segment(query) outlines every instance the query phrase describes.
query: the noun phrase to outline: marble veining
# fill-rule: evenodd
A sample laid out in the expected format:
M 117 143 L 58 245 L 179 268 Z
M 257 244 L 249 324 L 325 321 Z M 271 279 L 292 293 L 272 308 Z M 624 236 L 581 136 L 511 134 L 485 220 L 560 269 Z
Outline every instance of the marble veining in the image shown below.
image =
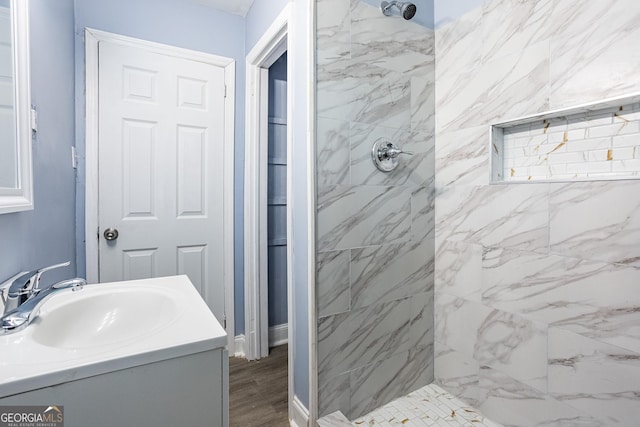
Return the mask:
M 403 187 L 349 186 L 333 186 L 318 195 L 317 208 L 317 216 L 318 250 L 322 251 L 351 248 L 397 242 L 408 240 L 410 236 L 411 194 L 409 190 Z
M 479 381 L 479 363 L 471 357 L 449 348 L 436 340 L 435 345 L 435 383 L 441 386 L 469 404 L 476 407 L 480 404 Z
M 316 23 L 317 59 L 318 63 L 326 63 L 337 59 L 349 57 L 351 53 L 350 34 L 350 0 L 316 0 L 316 10 L 317 18 Z
M 482 300 L 485 304 L 511 312 L 520 313 L 526 317 L 577 332 L 589 337 L 635 351 L 640 351 L 640 328 L 637 322 L 637 315 L 640 311 L 640 296 L 637 291 L 640 280 L 640 268 L 560 256 L 495 249 L 485 251 L 482 263 Z
M 420 77 L 412 77 L 410 81 L 411 89 L 411 98 L 410 103 L 411 113 L 411 129 L 431 136 L 435 134 L 435 111 L 434 107 L 435 99 L 435 84 L 433 79 L 427 79 Z
M 411 237 L 414 241 L 426 239 L 434 243 L 435 237 L 435 230 L 434 226 L 435 218 L 435 190 L 432 179 L 429 185 L 414 190 L 411 195 Z M 427 257 L 424 262 L 431 262 Z
M 550 73 L 551 88 L 550 105 L 554 109 L 621 95 L 637 91 L 640 84 L 640 77 L 636 71 L 640 66 L 640 52 L 637 47 L 640 36 L 640 27 L 636 24 L 640 18 L 640 4 L 633 0 L 619 0 L 612 2 L 604 2 L 584 0 L 574 0 L 568 1 L 554 0 L 550 18 L 552 32 L 550 40 L 550 56 L 551 60 Z
M 485 246 L 496 246 L 537 251 L 547 251 L 549 242 L 548 220 L 549 216 L 547 198 L 548 188 L 546 184 L 523 186 L 484 186 L 447 188 L 437 194 L 436 233 L 441 240 L 462 241 L 481 244 Z
M 351 15 L 352 20 L 351 31 L 351 58 L 360 62 L 375 65 L 387 69 L 433 81 L 434 59 L 434 31 L 414 22 L 397 19 L 390 19 L 382 14 L 379 9 L 360 1 L 353 1 Z
M 637 181 L 577 182 L 563 184 L 489 185 L 491 151 L 488 131 L 492 123 L 640 91 L 640 26 L 640 3 L 630 0 L 610 2 L 583 0 L 486 0 L 483 5 L 436 29 L 435 40 L 436 167 L 435 188 L 436 253 L 435 258 L 435 377 L 440 385 L 471 402 L 490 417 L 506 426 L 636 426 L 640 399 L 637 385 L 640 324 L 639 275 L 639 185 Z M 633 106 L 604 115 L 589 112 L 578 118 L 565 117 L 520 129 L 520 136 L 511 132 L 516 154 L 537 146 L 561 155 L 557 162 L 571 164 L 578 142 L 597 167 L 619 160 L 615 168 L 636 168 L 636 124 L 640 119 Z M 555 174 L 564 167 L 553 165 Z
M 561 185 L 552 185 L 550 193 L 550 251 L 588 259 L 640 266 L 640 204 L 640 182 L 633 181 L 621 182 L 604 182 L 580 183 Z
M 319 188 L 323 188 L 333 185 L 348 185 L 350 182 L 350 159 L 351 155 L 349 143 L 350 136 L 349 123 L 350 122 L 319 117 L 317 121 L 317 145 L 316 149 L 317 177 L 317 184 Z
M 451 73 L 444 76 L 437 82 L 436 99 L 436 130 L 441 131 L 450 131 L 477 126 L 512 117 L 517 117 L 530 113 L 548 110 L 549 84 L 547 80 L 549 69 L 548 42 L 543 41 L 512 54 L 494 59 L 473 71 L 465 70 L 458 73 Z M 511 106 L 506 112 L 504 106 L 506 102 Z
M 433 290 L 433 262 L 425 263 L 425 259 L 433 261 L 433 242 L 426 240 L 422 241 L 355 249 L 351 250 L 351 289 L 352 305 L 355 309 L 373 304 L 379 301 L 388 301 Z
M 434 318 L 433 314 L 434 300 L 434 294 L 432 290 L 424 293 L 413 296 L 411 302 L 409 341 L 409 348 L 426 347 L 433 346 L 434 340 Z M 433 361 L 429 358 L 430 362 L 424 366 L 424 372 L 428 372 L 431 377 L 433 376 Z M 432 348 L 431 353 L 434 353 Z
M 442 79 L 453 73 L 461 73 L 466 70 L 467 74 L 473 72 L 482 62 L 482 27 L 477 22 L 481 22 L 482 8 L 477 8 L 472 10 L 457 20 L 449 23 L 438 28 L 436 32 L 435 45 L 437 59 L 435 68 L 436 74 L 436 81 L 439 91 Z
M 482 263 L 483 249 L 481 245 L 459 242 L 444 241 L 438 242 L 437 251 L 437 262 L 435 266 L 435 275 L 439 292 L 444 292 L 451 295 L 467 299 L 467 300 L 480 302 L 481 294 L 481 283 L 476 279 L 481 276 L 483 267 Z
M 377 124 L 400 128 L 409 129 L 411 117 L 410 100 L 410 77 L 400 73 L 350 59 L 339 59 L 330 63 L 317 65 L 317 113 L 319 117 L 342 119 L 372 124 Z
M 551 21 L 549 17 L 552 11 L 554 0 L 521 1 L 507 0 L 487 1 L 482 8 L 482 47 L 483 59 L 506 55 L 519 51 L 538 42 L 549 38 Z
M 484 320 L 478 329 L 477 338 L 474 349 L 474 357 L 481 365 L 491 367 L 507 374 L 519 381 L 543 392 L 547 392 L 547 364 L 545 359 L 547 352 L 547 327 L 543 323 L 532 321 L 520 316 L 494 309 Z
M 474 357 L 476 344 L 480 327 L 491 314 L 493 310 L 490 308 L 474 301 L 470 301 L 436 290 L 435 299 L 435 340 L 449 348 L 457 351 L 471 358 Z
M 384 17 L 376 4 L 359 0 L 316 0 L 316 65 L 316 177 L 317 261 L 316 276 L 319 415 L 325 415 L 338 410 L 355 417 L 433 380 L 433 294 L 435 197 L 434 182 L 435 84 L 434 31 L 413 21 Z M 410 157 L 403 156 L 399 167 L 389 174 L 376 169 L 371 159 L 371 146 L 381 136 L 416 154 Z
M 640 415 L 640 406 L 638 402 L 640 394 L 640 354 L 598 342 L 558 328 L 552 328 L 549 332 L 549 392 L 560 401 L 594 416 L 609 426 L 627 426 L 636 425 Z
M 401 396 L 414 390 L 425 384 L 431 383 L 433 379 L 433 371 L 425 368 L 427 366 L 433 366 L 433 345 L 426 347 L 415 347 L 405 352 L 379 362 L 359 368 L 351 373 L 351 388 L 353 392 L 351 399 L 351 412 L 347 417 L 354 418 L 360 414 L 367 413 L 383 405 L 396 397 Z
M 488 149 L 489 130 L 487 126 L 479 126 L 450 132 L 441 133 L 436 140 L 436 156 L 435 160 L 436 168 L 435 180 L 437 188 L 445 188 L 451 185 L 459 186 L 466 185 L 471 186 L 488 184 L 489 180 L 488 173 L 489 166 Z
M 329 414 L 336 411 L 341 411 L 343 414 L 350 413 L 351 407 L 350 371 L 346 372 L 330 378 L 325 378 L 319 381 L 318 392 L 318 410 L 320 414 Z
M 497 370 L 482 366 L 479 373 L 480 404 L 477 408 L 485 414 L 491 414 L 492 419 L 506 426 L 523 427 L 533 427 L 544 426 L 548 427 L 565 426 L 577 426 L 604 427 L 608 425 L 595 419 L 586 413 L 524 384 Z
M 382 303 L 341 314 L 326 317 L 318 320 L 318 340 L 321 344 L 318 348 L 318 373 L 321 383 L 325 379 L 370 363 L 376 362 L 408 349 L 411 318 L 411 297 L 405 299 Z
M 318 308 L 318 317 L 324 317 L 333 314 L 343 313 L 349 311 L 351 304 L 350 269 L 350 260 L 351 256 L 349 250 L 319 253 L 316 257 L 316 284 L 317 288 L 316 293 L 316 300 Z

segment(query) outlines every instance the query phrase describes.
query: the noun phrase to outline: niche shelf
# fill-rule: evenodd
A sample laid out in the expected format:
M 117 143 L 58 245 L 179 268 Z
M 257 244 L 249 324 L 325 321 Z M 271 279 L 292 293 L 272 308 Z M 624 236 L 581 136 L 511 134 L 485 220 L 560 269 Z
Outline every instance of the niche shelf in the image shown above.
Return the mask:
M 554 182 L 629 179 L 640 179 L 640 92 L 620 97 L 612 98 L 588 104 L 536 114 L 491 125 L 490 140 L 491 164 L 491 183 Z

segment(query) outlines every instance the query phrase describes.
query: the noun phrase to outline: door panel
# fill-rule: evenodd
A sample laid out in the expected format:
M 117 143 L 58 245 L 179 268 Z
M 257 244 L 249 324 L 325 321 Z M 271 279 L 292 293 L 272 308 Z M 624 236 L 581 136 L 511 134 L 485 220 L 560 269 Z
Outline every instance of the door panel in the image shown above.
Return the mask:
M 119 230 L 118 240 L 106 241 L 100 234 L 100 281 L 104 282 L 181 274 L 187 274 L 222 324 L 224 316 L 223 245 L 223 167 L 222 159 L 224 136 L 224 69 L 213 65 L 108 42 L 99 43 L 99 233 L 110 227 Z

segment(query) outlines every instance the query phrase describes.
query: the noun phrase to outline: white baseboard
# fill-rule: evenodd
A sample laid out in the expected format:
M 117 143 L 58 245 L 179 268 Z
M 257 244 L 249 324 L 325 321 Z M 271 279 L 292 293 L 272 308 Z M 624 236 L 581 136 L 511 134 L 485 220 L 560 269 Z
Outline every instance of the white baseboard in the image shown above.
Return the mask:
M 269 327 L 268 332 L 268 337 L 269 347 L 273 347 L 289 343 L 288 342 L 288 324 L 283 324 Z
M 246 335 L 243 334 L 235 336 L 234 345 L 235 346 L 234 351 L 234 356 L 237 357 L 244 358 L 246 357 L 245 350 L 245 336 Z
M 283 324 L 268 328 L 268 335 L 269 347 L 279 346 L 288 343 L 288 324 Z M 244 333 L 239 335 L 235 336 L 234 345 L 234 356 L 237 357 L 246 358 L 245 345 L 246 339 Z
M 297 396 L 294 396 L 291 405 L 291 412 L 290 427 L 309 427 L 309 412 L 299 400 Z

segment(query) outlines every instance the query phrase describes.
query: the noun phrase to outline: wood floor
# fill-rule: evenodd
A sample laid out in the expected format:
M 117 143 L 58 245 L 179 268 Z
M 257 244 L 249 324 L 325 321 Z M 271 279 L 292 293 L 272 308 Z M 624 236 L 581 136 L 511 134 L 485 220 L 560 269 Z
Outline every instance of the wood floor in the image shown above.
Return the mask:
M 233 357 L 229 359 L 229 409 L 230 427 L 288 427 L 288 365 L 288 345 L 283 345 L 271 349 L 269 357 L 256 361 L 249 361 Z

